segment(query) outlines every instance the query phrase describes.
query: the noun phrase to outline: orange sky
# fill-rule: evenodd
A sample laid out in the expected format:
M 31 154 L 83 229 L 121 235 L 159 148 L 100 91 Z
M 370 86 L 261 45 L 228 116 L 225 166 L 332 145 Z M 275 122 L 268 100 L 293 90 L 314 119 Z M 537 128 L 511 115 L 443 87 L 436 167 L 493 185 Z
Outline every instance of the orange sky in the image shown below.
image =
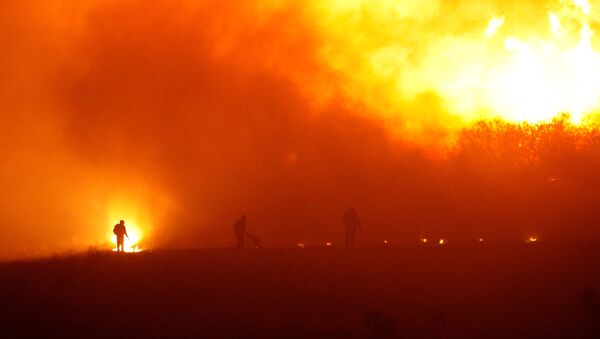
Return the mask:
M 371 238 L 415 239 L 428 234 L 468 237 L 522 238 L 536 232 L 549 238 L 598 236 L 591 226 L 598 188 L 593 174 L 599 163 L 594 128 L 579 122 L 585 114 L 595 113 L 599 93 L 570 61 L 573 55 L 587 63 L 586 74 L 596 75 L 596 35 L 586 36 L 589 49 L 581 49 L 584 28 L 597 29 L 595 2 L 477 1 L 332 1 L 327 3 L 306 1 L 159 1 L 151 6 L 146 1 L 3 1 L 0 5 L 0 135 L 0 150 L 4 160 L 0 170 L 0 256 L 30 255 L 105 244 L 113 224 L 123 217 L 139 227 L 145 248 L 170 246 L 186 247 L 230 245 L 233 220 L 243 213 L 249 214 L 249 227 L 269 245 L 334 241 L 341 239 L 339 216 L 351 205 L 362 215 Z M 512 122 L 546 120 L 565 110 L 572 110 L 580 127 L 556 124 L 532 130 L 507 131 L 504 125 L 485 133 L 474 121 L 500 116 Z M 543 137 L 524 148 L 533 133 Z M 529 73 L 531 63 L 538 66 L 536 73 Z

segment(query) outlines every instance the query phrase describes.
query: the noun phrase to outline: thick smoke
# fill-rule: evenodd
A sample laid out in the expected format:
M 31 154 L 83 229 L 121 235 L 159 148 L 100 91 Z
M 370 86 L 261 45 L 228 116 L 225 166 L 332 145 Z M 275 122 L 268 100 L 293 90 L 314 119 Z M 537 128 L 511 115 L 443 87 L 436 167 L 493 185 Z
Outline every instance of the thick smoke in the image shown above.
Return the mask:
M 120 1 L 43 3 L 10 0 L 1 4 L 0 38 L 6 51 L 0 58 L 0 71 L 4 76 L 0 91 L 3 165 L 0 169 L 0 232 L 4 255 L 30 254 L 103 244 L 116 220 L 134 218 L 144 233 L 145 247 L 177 247 L 222 246 L 232 244 L 232 222 L 243 213 L 248 215 L 248 228 L 268 245 L 338 242 L 342 239 L 341 213 L 354 206 L 364 221 L 368 242 L 389 238 L 410 242 L 421 236 L 520 238 L 533 232 L 565 235 L 565 227 L 544 214 L 547 208 L 536 199 L 537 194 L 549 194 L 545 183 L 559 174 L 536 172 L 528 175 L 508 170 L 490 178 L 487 158 L 473 156 L 471 149 L 490 140 L 485 138 L 441 156 L 438 146 L 461 121 L 445 111 L 436 93 L 423 93 L 399 108 L 400 113 L 393 119 L 347 93 L 347 75 L 323 60 L 323 48 L 328 44 L 314 6 L 299 2 L 289 4 L 273 1 L 258 5 L 253 1 L 193 2 L 179 1 Z M 573 204 L 562 204 L 558 197 L 553 204 L 565 221 Z M 590 196 L 564 187 L 564 196 L 582 202 Z M 427 142 L 414 146 L 415 130 L 420 131 Z M 497 169 L 513 160 L 500 158 Z M 410 143 L 401 136 L 410 128 Z M 406 120 L 412 111 L 420 118 Z M 567 176 L 577 169 L 567 168 Z

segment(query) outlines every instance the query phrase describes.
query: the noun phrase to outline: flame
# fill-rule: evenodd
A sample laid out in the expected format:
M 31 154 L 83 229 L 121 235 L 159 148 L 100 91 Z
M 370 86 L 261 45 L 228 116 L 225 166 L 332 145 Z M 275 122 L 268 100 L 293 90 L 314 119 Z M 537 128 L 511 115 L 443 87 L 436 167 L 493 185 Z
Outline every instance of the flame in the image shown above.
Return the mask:
M 117 251 L 116 244 L 116 237 L 113 232 L 113 228 L 120 220 L 124 220 L 128 236 L 124 240 L 124 251 L 130 253 L 142 252 L 141 243 L 146 235 L 152 228 L 152 220 L 151 213 L 140 204 L 136 204 L 134 200 L 122 198 L 118 199 L 114 198 L 107 204 L 107 217 L 106 221 L 108 236 L 114 247 L 113 251 Z
M 441 245 L 442 245 L 446 243 L 445 239 L 441 239 L 437 242 Z
M 490 21 L 487 27 L 484 32 L 487 37 L 491 38 L 498 30 L 504 23 L 505 19 L 504 17 L 493 17 Z
M 401 129 L 404 137 L 423 141 L 423 132 L 428 125 L 439 123 L 451 127 L 457 116 L 461 124 L 485 118 L 499 117 L 508 121 L 537 123 L 547 121 L 562 113 L 569 113 L 573 123 L 581 124 L 586 116 L 600 111 L 600 55 L 593 47 L 594 7 L 586 0 L 556 0 L 535 12 L 536 17 L 528 18 L 520 14 L 518 5 L 506 4 L 485 7 L 490 16 L 486 18 L 477 12 L 460 6 L 448 6 L 457 13 L 446 13 L 445 3 L 440 1 L 378 0 L 337 1 L 324 2 L 318 7 L 322 15 L 322 30 L 325 37 L 320 56 L 344 81 L 343 94 L 362 103 L 391 124 L 390 129 Z M 445 27 L 459 24 L 452 18 L 460 18 L 465 29 L 446 32 Z M 470 27 L 470 22 L 481 22 L 479 27 Z M 446 116 L 437 114 L 435 110 L 447 112 Z
M 599 107 L 600 87 L 597 81 L 600 71 L 600 55 L 592 48 L 591 41 L 593 34 L 588 21 L 589 6 L 578 0 L 581 28 L 577 44 L 573 47 L 561 47 L 568 43 L 568 35 L 563 34 L 561 19 L 564 15 L 549 12 L 549 26 L 552 33 L 551 38 L 546 40 L 532 39 L 523 39 L 511 36 L 504 39 L 504 45 L 508 53 L 499 66 L 498 74 L 490 76 L 490 86 L 492 90 L 489 96 L 490 101 L 502 116 L 514 121 L 540 122 L 549 120 L 561 112 L 569 112 L 574 123 L 580 123 L 586 113 L 592 112 Z

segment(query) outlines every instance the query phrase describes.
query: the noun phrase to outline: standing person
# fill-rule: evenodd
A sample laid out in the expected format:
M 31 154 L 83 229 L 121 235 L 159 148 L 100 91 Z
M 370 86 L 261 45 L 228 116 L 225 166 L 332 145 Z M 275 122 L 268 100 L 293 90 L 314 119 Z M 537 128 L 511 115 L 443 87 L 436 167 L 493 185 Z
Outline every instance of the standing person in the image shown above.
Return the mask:
M 117 239 L 117 251 L 120 252 L 124 252 L 124 238 L 126 235 L 128 239 L 128 237 L 125 225 L 123 220 L 120 220 L 120 222 L 114 226 L 113 233 L 116 235 Z
M 244 240 L 246 233 L 246 215 L 242 215 L 240 219 L 235 222 L 233 226 L 237 240 L 237 248 L 241 250 L 244 246 Z
M 354 247 L 356 236 L 357 230 L 362 236 L 363 232 L 362 225 L 354 208 L 350 208 L 342 217 L 342 220 L 345 225 L 345 233 L 346 247 Z

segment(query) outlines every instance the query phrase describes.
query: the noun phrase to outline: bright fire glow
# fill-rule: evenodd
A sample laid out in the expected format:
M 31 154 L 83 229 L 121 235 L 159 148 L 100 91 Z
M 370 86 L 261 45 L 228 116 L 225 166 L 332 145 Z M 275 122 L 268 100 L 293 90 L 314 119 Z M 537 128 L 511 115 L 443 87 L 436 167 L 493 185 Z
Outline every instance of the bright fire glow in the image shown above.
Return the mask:
M 479 238 L 478 241 L 478 242 L 482 242 L 485 240 L 483 238 Z
M 491 38 L 504 23 L 505 20 L 504 17 L 493 17 L 490 21 L 486 29 L 485 30 L 485 35 Z
M 580 122 L 585 113 L 593 112 L 598 107 L 600 94 L 600 85 L 597 80 L 600 73 L 600 55 L 592 48 L 591 39 L 594 34 L 589 25 L 587 15 L 581 6 L 578 18 L 581 24 L 577 45 L 570 47 L 563 47 L 566 43 L 561 24 L 561 14 L 549 13 L 549 25 L 553 36 L 547 40 L 531 39 L 523 39 L 513 36 L 504 38 L 504 45 L 508 53 L 499 68 L 500 72 L 490 76 L 490 101 L 499 113 L 510 120 L 536 122 L 548 120 L 562 112 L 569 112 L 574 122 Z
M 441 239 L 437 242 L 441 245 L 442 245 L 446 243 L 445 239 Z
M 331 242 L 327 242 L 326 245 L 326 246 L 330 247 L 328 246 L 332 246 L 332 243 Z
M 113 228 L 120 220 L 124 221 L 128 236 L 124 238 L 124 251 L 131 253 L 140 252 L 143 250 L 148 250 L 147 242 L 145 241 L 149 236 L 154 228 L 157 211 L 151 209 L 140 201 L 133 198 L 125 197 L 112 198 L 107 204 L 105 228 L 107 233 L 108 238 L 113 247 L 113 251 L 116 251 L 116 236 L 113 232 Z
M 422 238 L 419 240 L 423 243 L 427 243 L 428 241 L 428 239 L 426 238 Z
M 124 242 L 124 252 L 131 253 L 135 253 L 143 251 L 140 246 L 140 243 L 142 239 L 142 234 L 139 227 L 133 222 L 125 220 L 125 224 L 127 231 L 128 237 L 125 237 Z M 117 251 L 117 243 L 116 236 L 112 231 L 112 227 L 119 221 L 116 221 L 110 228 L 110 238 L 111 242 L 114 246 L 113 251 Z
M 593 43 L 597 22 L 593 5 L 586 0 L 554 0 L 537 7 L 531 18 L 525 17 L 523 7 L 510 3 L 487 7 L 491 12 L 487 18 L 483 18 L 467 4 L 451 8 L 458 13 L 444 13 L 445 3 L 438 1 L 378 0 L 327 1 L 320 8 L 325 10 L 323 30 L 328 42 L 321 52 L 323 60 L 346 78 L 345 94 L 365 104 L 388 120 L 393 122 L 399 113 L 406 121 L 403 128 L 417 132 L 431 121 L 434 108 L 422 107 L 438 99 L 443 109 L 467 122 L 485 118 L 500 117 L 508 121 L 537 123 L 550 120 L 561 113 L 569 113 L 573 123 L 580 123 L 586 115 L 600 113 L 600 56 Z M 439 27 L 458 25 L 453 18 L 460 18 L 465 21 L 463 31 L 448 31 Z M 417 101 L 428 94 L 433 94 L 432 100 Z M 472 28 L 468 22 L 481 22 Z M 409 106 L 416 101 L 420 103 L 416 107 Z

